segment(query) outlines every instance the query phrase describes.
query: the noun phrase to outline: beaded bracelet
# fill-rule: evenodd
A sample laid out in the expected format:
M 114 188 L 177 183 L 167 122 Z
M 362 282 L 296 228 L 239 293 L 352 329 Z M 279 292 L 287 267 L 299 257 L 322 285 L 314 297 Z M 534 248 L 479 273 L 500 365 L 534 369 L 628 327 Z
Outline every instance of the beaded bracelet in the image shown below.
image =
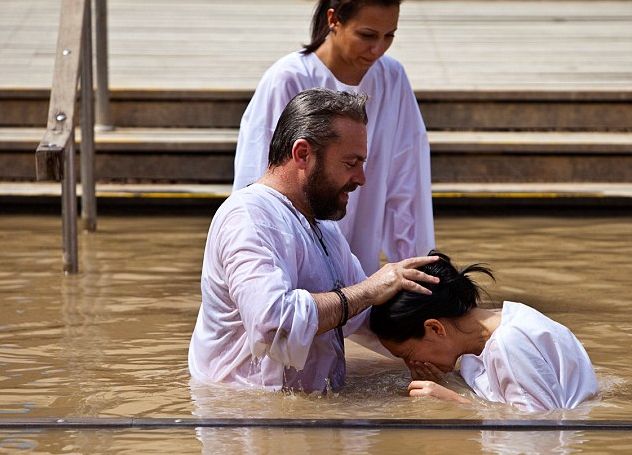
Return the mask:
M 337 327 L 342 327 L 347 323 L 349 314 L 349 303 L 347 298 L 340 288 L 336 288 L 332 290 L 338 295 L 342 308 L 342 316 L 340 321 Z

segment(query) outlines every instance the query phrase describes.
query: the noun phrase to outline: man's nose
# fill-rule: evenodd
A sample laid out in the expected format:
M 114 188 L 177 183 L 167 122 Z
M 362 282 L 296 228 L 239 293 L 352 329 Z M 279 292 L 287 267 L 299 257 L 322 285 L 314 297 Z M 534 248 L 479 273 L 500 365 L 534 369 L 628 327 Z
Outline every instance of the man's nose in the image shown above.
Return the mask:
M 365 184 L 366 180 L 364 168 L 364 166 L 359 166 L 359 170 L 355 173 L 353 182 L 358 185 L 361 186 Z

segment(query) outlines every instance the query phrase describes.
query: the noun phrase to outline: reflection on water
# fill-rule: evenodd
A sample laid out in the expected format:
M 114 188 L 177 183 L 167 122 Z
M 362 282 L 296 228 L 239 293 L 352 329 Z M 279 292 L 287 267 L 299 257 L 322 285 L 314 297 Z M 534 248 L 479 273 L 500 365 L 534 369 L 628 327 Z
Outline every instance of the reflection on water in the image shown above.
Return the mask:
M 64 277 L 61 273 L 60 224 L 58 217 L 30 216 L 1 216 L 0 221 L 0 305 L 0 418 L 60 416 L 215 417 L 376 418 L 554 418 L 627 419 L 632 413 L 632 367 L 627 350 L 632 341 L 632 318 L 628 309 L 632 286 L 632 252 L 631 217 L 578 218 L 574 217 L 444 217 L 437 219 L 438 246 L 460 263 L 487 261 L 496 271 L 497 284 L 489 287 L 491 301 L 514 300 L 529 304 L 570 327 L 582 341 L 596 366 L 604 398 L 571 411 L 533 415 L 478 401 L 469 406 L 405 397 L 405 388 L 409 379 L 402 363 L 383 358 L 351 343 L 348 347 L 348 385 L 341 393 L 327 396 L 239 391 L 220 385 L 190 384 L 185 358 L 199 303 L 199 274 L 209 218 L 199 217 L 101 217 L 98 233 L 80 236 L 80 275 Z M 182 453 L 199 451 L 210 440 L 219 447 L 254 447 L 263 452 L 282 449 L 282 442 L 315 451 L 335 448 L 351 452 L 382 452 L 403 444 L 412 447 L 447 447 L 450 441 L 460 441 L 452 449 L 494 450 L 515 447 L 516 437 L 548 447 L 603 447 L 629 451 L 631 446 L 605 437 L 606 433 L 552 432 L 536 437 L 527 433 L 461 432 L 405 432 L 390 430 L 233 430 L 204 429 L 152 432 L 0 432 L 0 448 L 26 449 L 33 443 L 43 452 L 56 453 L 69 446 L 80 452 L 84 442 L 98 451 L 109 444 L 133 450 L 162 438 Z
M 243 448 L 246 453 L 257 453 L 276 454 L 286 452 L 288 447 L 300 447 L 304 453 L 385 454 L 395 453 L 465 454 L 477 453 L 534 455 L 565 454 L 576 453 L 585 448 L 595 435 L 602 445 L 607 439 L 601 439 L 602 434 L 588 434 L 581 432 L 499 432 L 495 431 L 413 430 L 347 430 L 325 429 L 307 431 L 292 429 L 263 429 L 229 430 L 204 428 L 196 430 L 203 445 L 202 453 L 207 454 L 229 452 L 237 445 Z M 620 447 L 629 451 L 632 445 L 623 443 Z M 614 433 L 609 433 L 610 440 L 621 436 Z
M 63 453 L 98 454 L 200 454 L 200 443 L 196 440 L 195 429 L 177 430 L 59 430 L 35 431 L 31 430 L 19 431 L 0 430 L 0 453 L 44 453 L 59 454 Z
M 585 432 L 581 431 L 565 432 L 520 432 L 429 430 L 418 431 L 404 430 L 356 430 L 314 429 L 306 431 L 299 429 L 231 428 L 220 429 L 216 428 L 179 429 L 152 430 L 81 430 L 13 431 L 0 430 L 0 453 L 78 453 L 101 454 L 124 453 L 215 454 L 250 453 L 277 455 L 281 453 L 300 453 L 311 454 L 334 453 L 356 454 L 429 453 L 436 455 L 452 455 L 456 453 L 515 454 L 538 455 L 584 453 L 629 453 L 632 448 L 632 444 L 621 432 Z

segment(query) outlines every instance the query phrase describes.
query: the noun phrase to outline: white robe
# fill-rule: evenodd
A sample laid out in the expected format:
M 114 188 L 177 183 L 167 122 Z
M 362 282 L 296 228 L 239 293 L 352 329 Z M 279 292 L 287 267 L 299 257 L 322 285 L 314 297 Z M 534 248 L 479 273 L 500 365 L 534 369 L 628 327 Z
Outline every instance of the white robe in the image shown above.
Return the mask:
M 211 223 L 205 249 L 201 282 L 202 302 L 190 344 L 188 358 L 190 374 L 201 382 L 223 382 L 272 390 L 288 387 L 311 391 L 322 391 L 329 387 L 337 389 L 344 385 L 345 369 L 343 338 L 335 329 L 318 336 L 318 311 L 311 293 L 331 291 L 335 287 L 352 285 L 366 278 L 357 259 L 353 256 L 336 223 L 329 221 L 318 222 L 328 255 L 326 255 L 308 221 L 285 196 L 264 185 L 255 184 L 232 194 L 218 210 Z M 344 336 L 358 332 L 358 337 L 367 336 L 377 345 L 377 338 L 369 332 L 367 321 L 368 310 L 349 320 L 345 327 Z
M 477 395 L 487 400 L 511 404 L 522 410 L 533 411 L 563 408 L 570 409 L 598 394 L 598 386 L 591 362 L 583 346 L 568 328 L 552 320 L 536 310 L 520 303 L 506 301 L 503 306 L 501 323 L 488 340 L 481 354 L 477 356 L 469 354 L 462 356 L 460 373 Z
M 401 63 L 385 55 L 372 65 L 358 86 L 350 86 L 338 81 L 330 71 L 315 54 L 302 55 L 298 51 L 282 58 L 266 71 L 242 119 L 236 151 L 234 189 L 240 189 L 261 177 L 267 168 L 270 141 L 280 115 L 287 103 L 298 93 L 309 88 L 322 87 L 340 91 L 362 92 L 370 96 L 367 104 L 368 158 L 365 166 L 366 184 L 350 194 L 346 217 L 339 222 L 342 231 L 368 276 L 379 268 L 379 255 L 382 250 L 391 262 L 418 255 L 425 255 L 435 246 L 432 209 L 430 159 L 428 138 L 416 99 Z

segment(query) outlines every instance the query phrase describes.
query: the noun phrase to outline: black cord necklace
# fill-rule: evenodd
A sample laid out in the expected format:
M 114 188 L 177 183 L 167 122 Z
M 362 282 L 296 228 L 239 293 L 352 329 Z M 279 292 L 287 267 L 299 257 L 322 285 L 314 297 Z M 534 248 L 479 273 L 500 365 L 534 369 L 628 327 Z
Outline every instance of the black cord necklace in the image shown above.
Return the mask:
M 316 236 L 326 255 L 329 256 L 326 246 L 323 239 L 323 235 L 322 232 L 318 226 L 318 222 L 316 220 L 314 223 L 310 223 L 314 232 Z

